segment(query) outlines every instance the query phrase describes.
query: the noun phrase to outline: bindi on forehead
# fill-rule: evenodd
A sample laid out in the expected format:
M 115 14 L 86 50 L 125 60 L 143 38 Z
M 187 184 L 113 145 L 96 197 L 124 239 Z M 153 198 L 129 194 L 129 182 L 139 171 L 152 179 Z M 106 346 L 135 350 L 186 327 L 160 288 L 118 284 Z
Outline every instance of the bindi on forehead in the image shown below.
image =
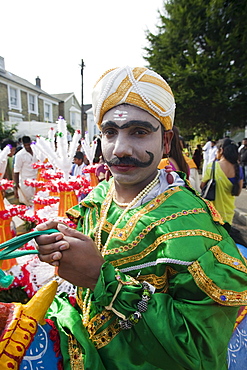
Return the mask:
M 114 120 L 118 121 L 116 120 L 120 121 L 124 121 L 126 120 L 128 116 L 128 112 L 127 111 L 115 110 L 113 115 L 114 119 Z

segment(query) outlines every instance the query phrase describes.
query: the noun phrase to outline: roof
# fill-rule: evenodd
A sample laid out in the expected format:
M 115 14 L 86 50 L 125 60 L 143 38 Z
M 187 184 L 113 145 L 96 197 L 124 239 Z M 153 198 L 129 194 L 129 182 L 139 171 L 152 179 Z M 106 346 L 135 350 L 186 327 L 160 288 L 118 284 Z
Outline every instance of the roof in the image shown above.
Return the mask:
M 49 94 L 37 86 L 22 78 L 12 73 L 5 70 L 0 70 L 0 77 L 4 78 L 10 81 L 18 84 L 24 87 L 31 89 L 40 94 L 41 93 L 55 100 L 59 100 L 54 96 Z
M 52 94 L 52 96 L 53 96 L 60 100 L 60 101 L 64 101 L 65 102 L 74 95 L 73 91 L 72 93 L 68 93 Z

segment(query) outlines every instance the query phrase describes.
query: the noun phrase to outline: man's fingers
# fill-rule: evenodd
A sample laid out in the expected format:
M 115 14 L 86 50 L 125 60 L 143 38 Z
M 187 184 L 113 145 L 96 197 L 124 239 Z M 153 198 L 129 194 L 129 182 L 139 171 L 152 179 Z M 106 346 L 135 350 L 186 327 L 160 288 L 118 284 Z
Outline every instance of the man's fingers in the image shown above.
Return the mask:
M 78 231 L 74 229 L 70 228 L 67 226 L 63 224 L 58 224 L 57 228 L 60 232 L 64 234 L 64 236 L 68 236 L 83 240 L 87 240 L 88 238 L 87 236 Z
M 58 252 L 56 252 L 49 254 L 39 254 L 39 259 L 43 262 L 44 262 L 54 265 L 52 266 L 56 266 L 59 265 L 59 261 L 60 261 L 62 257 L 62 253 L 57 251 Z
M 42 223 L 36 226 L 36 229 L 40 231 L 51 229 L 57 229 L 58 222 L 56 221 L 48 221 L 43 223 Z
M 61 251 L 69 249 L 69 243 L 64 240 L 59 241 L 54 243 L 48 244 L 43 245 L 41 244 L 38 245 L 38 249 L 41 255 L 49 255 L 53 253 L 54 252 Z

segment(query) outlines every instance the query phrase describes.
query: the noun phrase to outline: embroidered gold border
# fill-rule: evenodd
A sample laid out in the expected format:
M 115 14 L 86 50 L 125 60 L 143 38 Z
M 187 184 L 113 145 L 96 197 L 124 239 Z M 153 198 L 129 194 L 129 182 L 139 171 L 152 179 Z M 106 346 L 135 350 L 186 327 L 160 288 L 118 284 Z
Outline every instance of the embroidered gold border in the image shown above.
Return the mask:
M 121 330 L 121 329 L 118 323 L 118 319 L 116 319 L 111 325 L 98 334 L 93 336 L 92 339 L 93 342 L 96 348 L 99 349 L 107 345 Z
M 126 244 L 126 245 L 111 249 L 107 250 L 105 254 L 108 255 L 116 254 L 125 252 L 130 250 L 136 247 L 145 236 L 155 227 L 165 223 L 165 222 L 174 220 L 181 216 L 186 216 L 190 214 L 194 214 L 205 213 L 207 212 L 202 208 L 198 208 L 200 209 L 194 209 L 186 211 L 185 210 L 169 215 L 158 220 L 152 223 L 142 230 L 131 243 Z M 126 236 L 123 238 L 120 232 L 120 234 L 116 235 L 119 237 L 115 239 L 125 240 Z
M 232 267 L 237 270 L 247 273 L 247 267 L 238 259 L 231 256 L 230 256 L 222 251 L 219 246 L 216 245 L 209 249 L 213 252 L 213 253 L 216 258 L 220 263 L 225 264 Z
M 127 222 L 124 228 L 125 229 L 119 228 L 116 229 L 113 235 L 113 237 L 125 241 L 133 231 L 135 228 L 137 223 L 143 216 L 144 215 L 156 209 L 162 204 L 171 196 L 175 193 L 181 191 L 183 191 L 178 187 L 177 187 L 173 189 L 170 189 L 164 193 L 161 194 L 149 202 L 148 201 L 147 205 L 135 213 Z M 111 230 L 113 226 L 110 222 L 107 221 L 103 226 L 103 230 L 109 233 Z M 118 235 L 121 234 L 121 236 Z
M 68 337 L 68 351 L 70 359 L 70 364 L 71 370 L 84 370 L 83 355 L 81 347 L 79 343 L 76 339 L 72 334 L 69 334 Z
M 218 211 L 217 211 L 212 202 L 208 200 L 201 197 L 200 197 L 206 204 L 214 221 L 217 222 L 219 222 L 222 226 L 224 223 L 224 222 Z
M 138 281 L 142 282 L 145 281 L 149 283 L 155 287 L 156 289 L 161 290 L 163 292 L 167 291 L 169 285 L 168 282 L 170 276 L 177 274 L 177 271 L 170 267 L 171 266 L 166 266 L 166 268 L 164 274 L 160 276 L 153 274 L 142 275 L 138 276 Z
M 193 264 L 188 267 L 188 271 L 189 271 L 198 287 L 203 291 L 211 298 L 216 302 L 222 305 L 229 306 L 239 306 L 247 304 L 247 290 L 240 292 L 229 290 L 222 289 L 215 284 L 205 273 L 202 268 L 199 262 L 195 261 Z
M 112 311 L 104 310 L 102 312 L 94 316 L 89 322 L 87 328 L 87 330 L 90 336 L 90 340 L 92 338 L 97 331 L 113 317 L 113 315 Z
M 127 257 L 122 258 L 115 261 L 111 261 L 111 264 L 115 267 L 122 265 L 140 260 L 145 257 L 152 252 L 163 242 L 171 239 L 176 238 L 191 236 L 204 236 L 204 237 L 219 241 L 222 240 L 222 236 L 211 232 L 199 229 L 194 229 L 196 230 L 188 230 L 176 231 L 165 234 L 156 239 L 156 241 L 150 245 L 148 247 L 138 254 Z

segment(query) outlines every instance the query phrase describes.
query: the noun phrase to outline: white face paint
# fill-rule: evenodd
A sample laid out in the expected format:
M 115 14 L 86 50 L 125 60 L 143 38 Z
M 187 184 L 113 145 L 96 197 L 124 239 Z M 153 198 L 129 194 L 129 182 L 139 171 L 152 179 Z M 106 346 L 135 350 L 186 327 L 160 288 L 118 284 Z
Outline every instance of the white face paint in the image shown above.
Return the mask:
M 126 120 L 128 116 L 128 112 L 127 111 L 115 110 L 113 116 L 115 121 L 124 121 Z

